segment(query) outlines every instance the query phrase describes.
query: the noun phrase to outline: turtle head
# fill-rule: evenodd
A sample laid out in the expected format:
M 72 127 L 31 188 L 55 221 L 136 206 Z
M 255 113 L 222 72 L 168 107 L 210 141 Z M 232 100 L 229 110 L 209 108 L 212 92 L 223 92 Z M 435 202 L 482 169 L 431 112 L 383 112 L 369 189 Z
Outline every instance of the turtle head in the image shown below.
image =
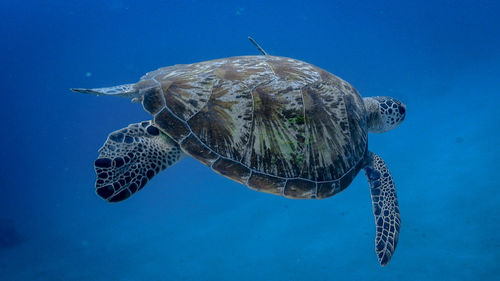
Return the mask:
M 406 106 L 400 101 L 396 99 L 389 97 L 384 97 L 379 96 L 373 97 L 364 98 L 364 101 L 367 112 L 367 117 L 368 129 L 370 132 L 381 133 L 386 132 L 395 128 L 405 119 L 406 110 Z

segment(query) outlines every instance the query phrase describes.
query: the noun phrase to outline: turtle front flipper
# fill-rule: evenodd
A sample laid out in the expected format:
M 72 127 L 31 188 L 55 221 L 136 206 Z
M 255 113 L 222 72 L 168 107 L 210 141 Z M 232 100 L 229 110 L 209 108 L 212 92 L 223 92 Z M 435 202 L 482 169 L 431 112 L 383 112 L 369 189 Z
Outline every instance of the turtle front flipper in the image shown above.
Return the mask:
M 153 125 L 151 121 L 146 121 L 139 123 L 130 125 L 126 128 L 121 129 L 110 134 L 105 144 L 99 151 L 99 156 L 94 165 L 97 178 L 95 186 L 97 194 L 108 202 L 118 202 L 126 199 L 144 187 L 149 180 L 161 171 L 174 164 L 185 155 L 180 149 L 178 144 L 169 137 L 161 132 Z
M 397 197 L 394 182 L 391 175 L 382 158 L 369 151 L 368 160 L 368 164 L 364 169 L 366 175 L 369 181 L 374 214 L 376 225 L 376 229 L 375 250 L 377 254 L 379 262 L 383 266 L 387 265 L 391 258 L 395 250 L 398 240 L 401 222 Z
M 71 88 L 71 90 L 75 92 L 96 95 L 104 95 L 119 96 L 129 98 L 134 98 L 138 96 L 139 95 L 139 91 L 135 88 L 135 84 L 122 84 L 124 85 L 112 86 L 113 87 L 95 88 L 90 89 L 82 88 Z

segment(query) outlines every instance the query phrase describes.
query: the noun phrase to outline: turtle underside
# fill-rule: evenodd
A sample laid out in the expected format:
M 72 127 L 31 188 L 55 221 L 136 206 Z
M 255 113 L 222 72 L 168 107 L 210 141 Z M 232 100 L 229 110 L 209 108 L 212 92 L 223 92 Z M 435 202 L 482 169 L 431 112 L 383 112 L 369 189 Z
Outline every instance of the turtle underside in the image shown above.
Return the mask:
M 134 86 L 143 92 L 143 107 L 154 116 L 154 124 L 180 144 L 183 151 L 225 176 L 256 190 L 293 198 L 324 198 L 334 195 L 348 186 L 362 167 L 367 145 L 366 114 L 362 98 L 349 83 L 315 66 L 293 59 L 269 56 L 249 56 L 223 59 L 187 65 L 178 65 L 162 68 L 147 74 Z

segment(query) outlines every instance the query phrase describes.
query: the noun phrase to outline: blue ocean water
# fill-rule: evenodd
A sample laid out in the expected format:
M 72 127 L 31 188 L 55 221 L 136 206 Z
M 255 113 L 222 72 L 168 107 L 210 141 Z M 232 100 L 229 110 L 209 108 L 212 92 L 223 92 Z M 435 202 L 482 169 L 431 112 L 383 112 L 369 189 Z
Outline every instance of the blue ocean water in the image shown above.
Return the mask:
M 498 280 L 500 269 L 500 196 L 498 192 L 500 65 L 500 2 L 496 1 L 255 1 L 163 1 L 155 0 L 65 1 L 1 0 L 0 5 L 0 74 L 2 135 L 1 143 L 0 202 L 0 280 Z M 397 250 L 388 267 L 380 268 L 374 250 L 375 231 L 368 185 L 362 172 L 348 189 L 326 200 L 292 200 L 253 191 L 216 174 L 194 159 L 187 158 L 155 177 L 141 192 L 118 204 L 108 204 L 95 195 L 93 163 L 108 134 L 127 125 L 152 118 L 139 106 L 125 99 L 80 95 L 68 91 L 72 87 L 101 87 L 134 82 L 146 72 L 165 66 L 239 55 L 259 54 L 246 38 L 251 34 L 269 53 L 303 60 L 328 70 L 353 84 L 364 96 L 389 95 L 407 103 L 407 120 L 394 131 L 370 136 L 370 149 L 384 157 L 396 182 L 402 218 L 402 226 Z

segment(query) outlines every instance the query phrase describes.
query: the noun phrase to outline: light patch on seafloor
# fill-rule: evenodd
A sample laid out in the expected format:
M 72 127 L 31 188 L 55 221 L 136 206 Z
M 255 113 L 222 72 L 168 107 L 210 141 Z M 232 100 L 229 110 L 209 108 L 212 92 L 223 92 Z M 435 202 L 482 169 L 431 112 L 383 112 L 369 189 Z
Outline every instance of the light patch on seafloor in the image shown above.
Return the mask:
M 118 0 L 116 1 L 104 1 L 103 4 L 105 3 L 105 7 L 111 12 L 115 13 L 119 13 L 124 12 L 129 10 L 130 6 L 131 5 L 127 2 L 129 1 L 122 1 Z
M 243 7 L 241 7 L 237 9 L 235 13 L 238 17 L 239 16 L 242 15 L 245 10 L 245 8 Z
M 85 75 L 87 78 L 92 76 L 92 73 L 90 72 L 86 72 Z

